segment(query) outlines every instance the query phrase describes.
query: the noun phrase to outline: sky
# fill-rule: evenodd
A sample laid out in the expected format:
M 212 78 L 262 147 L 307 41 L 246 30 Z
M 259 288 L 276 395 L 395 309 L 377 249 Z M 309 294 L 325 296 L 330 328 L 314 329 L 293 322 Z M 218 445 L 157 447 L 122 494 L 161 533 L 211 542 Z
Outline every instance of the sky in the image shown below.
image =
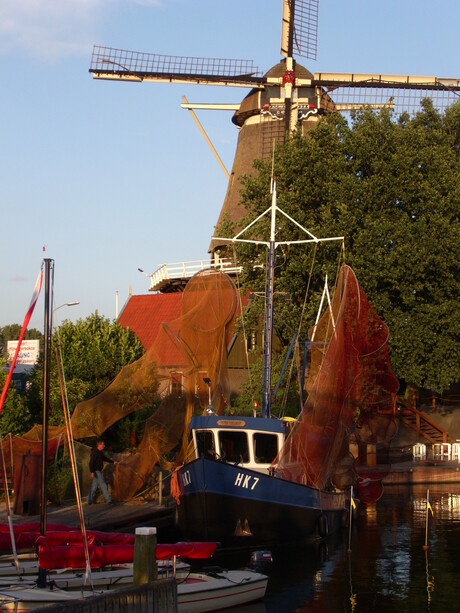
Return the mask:
M 207 249 L 225 196 L 227 180 L 188 112 L 180 107 L 184 94 L 190 102 L 241 102 L 248 89 L 147 83 L 119 83 L 93 80 L 89 72 L 93 44 L 152 53 L 251 60 L 264 72 L 280 61 L 281 0 L 12 0 L 2 0 L 0 7 L 0 191 L 1 228 L 0 253 L 0 326 L 22 322 L 32 297 L 35 280 L 45 257 L 55 261 L 55 306 L 78 300 L 80 305 L 60 309 L 55 318 L 77 320 L 96 312 L 111 319 L 116 316 L 117 293 L 120 310 L 130 294 L 148 293 L 149 279 L 137 269 L 152 273 L 160 264 L 208 259 Z M 428 0 L 319 0 L 318 60 L 299 60 L 312 72 L 367 72 L 460 78 L 459 44 L 460 1 L 444 0 L 440 5 Z M 229 172 L 232 164 L 238 134 L 228 111 L 196 111 L 199 118 Z M 39 299 L 29 327 L 43 328 L 43 294 Z

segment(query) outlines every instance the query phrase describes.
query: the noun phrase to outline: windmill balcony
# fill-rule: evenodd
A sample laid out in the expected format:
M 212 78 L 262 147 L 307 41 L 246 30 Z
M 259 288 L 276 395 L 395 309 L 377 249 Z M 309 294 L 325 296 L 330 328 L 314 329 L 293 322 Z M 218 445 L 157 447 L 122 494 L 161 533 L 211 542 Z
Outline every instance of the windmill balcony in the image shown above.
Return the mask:
M 186 281 L 199 272 L 208 269 L 216 270 L 227 273 L 231 276 L 241 273 L 241 266 L 237 266 L 231 259 L 219 258 L 221 259 L 213 261 L 207 260 L 201 260 L 186 262 L 180 262 L 168 264 L 163 264 L 156 269 L 150 276 L 150 282 L 149 291 L 171 291 L 172 287 L 180 285 L 182 281 Z

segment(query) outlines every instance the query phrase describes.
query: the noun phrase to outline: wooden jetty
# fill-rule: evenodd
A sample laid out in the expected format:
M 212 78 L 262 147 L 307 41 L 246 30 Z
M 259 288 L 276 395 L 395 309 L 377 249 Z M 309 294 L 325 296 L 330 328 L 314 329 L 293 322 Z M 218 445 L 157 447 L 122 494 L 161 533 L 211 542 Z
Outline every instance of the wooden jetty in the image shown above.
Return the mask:
M 133 532 L 137 526 L 154 526 L 158 529 L 160 538 L 163 531 L 169 535 L 174 528 L 174 520 L 176 504 L 172 496 L 163 497 L 161 506 L 156 502 L 148 502 L 133 500 L 123 502 L 84 504 L 83 509 L 86 527 L 93 530 Z M 78 528 L 80 523 L 76 504 L 71 503 L 59 506 L 49 505 L 47 509 L 47 522 L 52 523 L 59 523 Z M 13 523 L 18 523 L 34 521 L 40 521 L 40 516 L 22 515 L 13 515 Z M 0 522 L 7 521 L 6 512 L 3 504 L 0 508 Z
M 383 480 L 383 485 L 399 485 L 422 484 L 429 484 L 434 483 L 439 484 L 460 483 L 460 464 L 458 461 L 446 460 L 414 460 L 414 461 L 392 464 L 390 471 Z

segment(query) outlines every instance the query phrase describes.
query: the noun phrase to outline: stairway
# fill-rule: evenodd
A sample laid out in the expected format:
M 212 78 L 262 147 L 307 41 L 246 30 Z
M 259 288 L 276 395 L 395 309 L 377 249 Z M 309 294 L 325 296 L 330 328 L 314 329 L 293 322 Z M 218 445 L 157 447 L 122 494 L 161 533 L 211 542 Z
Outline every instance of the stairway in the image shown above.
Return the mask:
M 406 401 L 398 397 L 396 400 L 396 414 L 399 418 L 401 422 L 421 436 L 429 443 L 434 443 L 455 442 L 442 427 L 434 422 L 424 413 L 418 410 Z

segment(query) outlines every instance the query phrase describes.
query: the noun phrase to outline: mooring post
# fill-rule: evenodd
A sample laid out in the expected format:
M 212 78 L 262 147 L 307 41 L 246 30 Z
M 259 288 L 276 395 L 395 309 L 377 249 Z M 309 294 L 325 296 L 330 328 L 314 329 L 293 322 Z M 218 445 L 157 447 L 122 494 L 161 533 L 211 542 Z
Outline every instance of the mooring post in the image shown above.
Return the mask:
M 136 585 L 142 585 L 157 580 L 157 569 L 156 554 L 157 536 L 155 527 L 140 527 L 135 529 L 135 536 L 133 574 L 133 583 Z

